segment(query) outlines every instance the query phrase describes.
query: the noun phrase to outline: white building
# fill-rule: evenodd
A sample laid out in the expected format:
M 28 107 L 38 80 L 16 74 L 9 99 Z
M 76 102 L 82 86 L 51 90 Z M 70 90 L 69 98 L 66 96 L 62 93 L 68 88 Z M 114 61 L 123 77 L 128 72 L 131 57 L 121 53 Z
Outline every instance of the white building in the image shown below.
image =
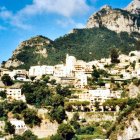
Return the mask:
M 140 78 L 140 69 L 138 69 L 136 70 L 137 78 Z
M 52 66 L 48 66 L 45 65 L 41 66 L 31 66 L 29 70 L 29 77 L 33 76 L 37 76 L 48 75 L 53 75 L 54 71 L 54 67 Z
M 76 84 L 75 82 L 75 87 L 78 88 L 84 88 L 87 84 L 87 75 L 83 72 L 77 72 L 75 73 L 75 77 L 77 80 Z
M 72 76 L 69 74 L 71 74 L 74 68 L 74 66 L 76 62 L 76 58 L 73 56 L 69 56 L 67 53 L 66 58 L 66 75 L 68 76 Z
M 65 77 L 69 74 L 67 74 L 67 70 L 66 66 L 65 66 L 62 64 L 57 64 L 59 65 L 55 65 L 54 69 L 55 67 L 53 76 L 58 77 Z
M 25 97 L 23 94 L 22 96 L 21 89 L 13 88 L 8 88 L 10 89 L 6 89 L 7 97 L 7 99 L 11 100 L 15 100 L 13 99 L 17 100 L 21 100 L 25 102 Z
M 94 106 L 95 102 L 99 102 L 101 108 L 102 108 L 102 104 L 108 99 L 115 98 L 117 97 L 115 96 L 111 93 L 110 89 L 98 89 L 94 90 L 89 90 L 85 91 L 82 93 L 74 94 L 79 97 L 75 99 L 70 99 L 70 101 L 89 101 L 90 103 L 90 107 L 91 111 L 95 111 L 95 107 Z
M 15 134 L 23 134 L 27 129 L 27 128 L 24 121 L 15 119 L 11 119 L 10 122 L 11 124 L 15 126 Z

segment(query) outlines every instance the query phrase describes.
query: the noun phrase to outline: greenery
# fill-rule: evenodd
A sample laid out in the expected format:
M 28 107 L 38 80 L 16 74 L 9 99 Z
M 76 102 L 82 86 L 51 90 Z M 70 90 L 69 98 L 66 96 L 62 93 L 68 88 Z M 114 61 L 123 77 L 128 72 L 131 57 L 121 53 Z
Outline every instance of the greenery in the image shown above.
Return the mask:
M 62 123 L 58 128 L 57 133 L 65 140 L 70 140 L 74 137 L 75 133 L 73 128 L 72 128 L 70 124 L 66 124 Z
M 120 99 L 109 99 L 104 102 L 103 105 L 105 108 L 107 106 L 112 108 L 112 110 L 115 110 L 116 106 L 119 106 L 121 111 L 123 108 L 124 110 L 124 106 L 125 108 L 128 103 L 128 99 L 126 98 L 122 98 Z
M 6 91 L 0 91 L 0 98 L 1 96 L 3 100 L 4 99 L 6 98 Z
M 114 63 L 119 63 L 121 61 L 117 58 L 119 58 L 119 52 L 116 48 L 112 48 L 111 51 L 111 55 L 110 53 L 111 58 L 111 62 Z
M 63 121 L 63 120 L 67 119 L 67 114 L 66 116 L 65 110 L 63 106 L 59 106 L 57 107 L 53 107 L 50 112 L 49 114 L 51 118 L 51 119 L 55 120 L 59 123 L 62 123 Z
M 41 121 L 41 117 L 40 119 L 37 115 L 37 112 L 35 110 L 31 109 L 27 109 L 23 111 L 23 115 L 25 123 L 31 126 L 31 127 L 35 125 L 40 125 Z
M 14 83 L 13 82 L 10 76 L 6 74 L 2 76 L 1 78 L 2 82 L 6 85 L 4 86 L 10 86 Z
M 23 136 L 19 135 L 14 135 L 14 137 L 9 140 L 38 140 L 36 135 L 35 135 L 29 130 L 28 130 L 26 131 L 21 135 Z
M 37 106 L 37 107 L 45 105 L 46 101 L 50 96 L 50 91 L 48 87 L 47 87 L 45 83 L 42 83 L 36 82 L 34 83 L 25 83 L 23 86 L 22 91 L 25 95 L 27 103 L 33 105 Z
M 136 33 L 129 34 L 125 32 L 117 33 L 109 30 L 103 27 L 102 28 L 82 29 L 75 29 L 73 33 L 66 35 L 55 40 L 49 44 L 45 44 L 39 48 L 40 50 L 44 48 L 48 49 L 47 50 L 48 55 L 47 59 L 40 54 L 33 53 L 33 52 L 38 51 L 38 47 L 34 46 L 35 47 L 25 46 L 24 47 L 19 54 L 13 57 L 15 57 L 19 60 L 25 63 L 19 67 L 28 69 L 32 65 L 39 65 L 37 64 L 44 65 L 42 64 L 52 65 L 60 63 L 64 63 L 65 61 L 66 54 L 69 53 L 70 55 L 74 55 L 77 59 L 87 61 L 91 61 L 95 59 L 99 59 L 105 57 L 109 57 L 111 49 L 113 48 L 117 48 L 120 52 L 129 54 L 128 53 L 133 50 L 140 50 L 140 48 L 139 41 L 135 39 L 136 36 L 140 36 L 139 34 L 134 34 Z M 40 37 L 36 37 L 38 38 L 40 43 L 46 41 L 46 38 Z M 29 41 L 35 45 L 36 41 L 37 40 L 31 39 L 27 41 Z
M 72 95 L 71 94 L 71 92 L 68 87 L 64 87 L 64 89 L 59 83 L 56 88 L 56 93 L 65 97 L 68 96 Z
M 76 106 L 77 109 L 76 110 L 79 111 L 89 111 L 88 105 L 91 103 L 87 101 L 74 101 L 72 102 L 68 101 L 70 102 L 65 102 L 65 109 L 70 112 L 75 110 L 75 108 Z
M 127 105 L 127 106 L 120 111 L 119 116 L 118 116 L 116 121 L 112 124 L 110 128 L 107 132 L 107 137 L 111 139 L 112 140 L 117 138 L 113 136 L 118 136 L 114 134 L 116 134 L 122 131 L 123 129 L 124 131 L 124 126 L 127 127 L 125 121 L 126 123 L 127 119 L 130 124 L 133 119 L 135 118 L 133 116 L 132 119 L 131 121 L 131 115 L 134 116 L 132 115 L 136 114 L 134 115 L 138 117 L 140 114 L 139 110 L 138 112 L 140 105 L 140 97 L 138 96 L 137 98 L 129 99 L 128 98 Z
M 15 134 L 15 128 L 9 121 L 5 123 L 5 129 L 4 127 L 5 132 L 11 134 Z

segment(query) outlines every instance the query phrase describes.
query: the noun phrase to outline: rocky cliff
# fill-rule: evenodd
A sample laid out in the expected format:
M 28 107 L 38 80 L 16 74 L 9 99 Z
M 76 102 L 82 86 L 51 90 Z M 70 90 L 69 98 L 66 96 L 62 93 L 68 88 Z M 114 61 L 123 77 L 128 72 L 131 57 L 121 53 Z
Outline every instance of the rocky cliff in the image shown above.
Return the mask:
M 132 13 L 133 14 L 140 14 L 140 0 L 134 0 L 124 9 Z
M 33 59 L 36 59 L 38 56 L 38 60 L 40 58 L 46 58 L 47 56 L 47 49 L 46 47 L 50 45 L 52 41 L 49 39 L 45 37 L 41 36 L 38 36 L 34 37 L 28 40 L 22 42 L 13 53 L 12 56 L 4 65 L 5 68 L 16 67 L 23 65 L 27 62 L 32 61 L 30 62 L 34 62 Z M 36 62 L 39 63 L 39 60 Z
M 132 32 L 136 32 L 140 33 L 140 11 L 139 6 L 140 8 L 140 1 L 138 0 L 136 0 L 131 3 L 124 9 L 113 9 L 112 7 L 108 6 L 107 5 L 103 7 L 96 13 L 91 16 L 88 21 L 86 26 L 87 28 L 100 27 L 105 27 L 109 29 L 118 33 L 121 32 L 126 32 L 130 33 Z
M 112 140 L 125 140 L 140 139 L 140 98 L 138 97 L 132 100 L 131 98 L 130 101 L 128 103 L 130 104 L 126 106 L 128 107 L 126 108 L 120 112 L 119 116 L 116 121 L 113 125 L 113 126 L 110 131 L 110 134 L 109 139 Z

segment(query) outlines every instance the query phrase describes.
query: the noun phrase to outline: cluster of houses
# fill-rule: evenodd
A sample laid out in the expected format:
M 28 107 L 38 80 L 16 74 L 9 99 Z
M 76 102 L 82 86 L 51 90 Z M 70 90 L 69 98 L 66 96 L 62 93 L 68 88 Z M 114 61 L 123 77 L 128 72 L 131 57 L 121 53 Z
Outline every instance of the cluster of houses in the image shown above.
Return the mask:
M 52 79 L 56 79 L 57 82 L 63 85 L 72 85 L 73 87 L 83 89 L 87 87 L 88 83 L 88 77 L 91 77 L 91 74 L 93 70 L 93 65 L 98 69 L 102 69 L 113 76 L 116 80 L 128 80 L 133 78 L 134 77 L 140 78 L 140 52 L 138 51 L 131 51 L 128 56 L 126 55 L 120 55 L 119 57 L 120 63 L 112 67 L 110 67 L 111 63 L 111 59 L 109 58 L 104 58 L 100 60 L 95 60 L 90 62 L 86 62 L 81 60 L 75 60 L 77 59 L 73 56 L 66 55 L 66 63 L 64 64 L 60 64 L 53 66 L 49 66 L 45 65 L 41 66 L 31 66 L 29 70 L 29 71 L 23 69 L 19 69 L 11 71 L 6 69 L 1 68 L 0 75 L 1 77 L 6 74 L 10 76 L 13 80 L 26 81 L 30 81 L 31 77 L 35 77 L 35 79 L 40 79 L 44 75 L 49 75 Z M 11 98 L 13 99 L 26 101 L 24 96 L 21 92 L 21 89 L 12 88 L 8 89 L 10 88 L 5 89 L 4 87 L 0 87 L 0 91 L 5 90 L 7 94 L 7 98 Z M 110 86 L 108 83 L 109 87 L 105 86 L 105 90 L 110 90 Z M 105 95 L 107 93 L 104 91 L 100 92 Z M 109 91 L 112 92 L 114 91 Z
M 70 101 L 86 101 L 90 102 L 90 109 L 91 111 L 95 111 L 95 107 L 94 106 L 95 102 L 99 102 L 99 105 L 102 105 L 108 99 L 117 98 L 121 98 L 121 93 L 123 92 L 119 90 L 113 91 L 112 91 L 110 87 L 110 83 L 106 83 L 104 87 L 102 87 L 95 89 L 89 89 L 87 88 L 88 82 L 88 77 L 91 77 L 91 74 L 93 70 L 93 65 L 98 69 L 102 69 L 113 76 L 116 80 L 127 80 L 131 79 L 135 77 L 139 79 L 140 77 L 140 52 L 136 51 L 131 51 L 128 56 L 126 55 L 120 55 L 119 57 L 120 63 L 111 67 L 111 59 L 109 58 L 104 58 L 100 60 L 95 60 L 90 62 L 86 62 L 81 60 L 75 60 L 77 59 L 73 56 L 66 55 L 66 63 L 64 64 L 60 64 L 53 66 L 49 66 L 45 65 L 41 66 L 31 66 L 29 70 L 29 71 L 23 69 L 19 69 L 11 71 L 6 69 L 1 68 L 0 71 L 0 77 L 1 77 L 6 74 L 10 76 L 12 80 L 25 81 L 31 81 L 31 77 L 35 77 L 35 79 L 40 79 L 44 75 L 49 75 L 52 79 L 56 79 L 57 82 L 62 84 L 63 85 L 71 85 L 76 88 L 81 90 L 83 92 L 81 93 L 76 93 L 74 94 L 78 97 L 76 98 L 71 98 Z M 21 88 L 1 87 L 0 86 L 0 91 L 5 91 L 7 95 L 7 99 L 11 101 L 12 100 L 21 100 L 25 102 L 26 102 L 25 96 L 22 92 Z M 16 133 L 20 133 L 25 131 L 28 129 L 27 128 L 24 122 L 20 120 L 10 120 L 11 124 L 15 125 L 16 131 Z M 103 112 L 103 108 L 101 108 L 102 110 Z
M 120 63 L 119 63 L 113 67 L 110 67 L 111 63 L 111 59 L 109 58 L 104 58 L 100 60 L 95 60 L 90 62 L 86 62 L 81 60 L 75 60 L 77 59 L 73 56 L 66 55 L 66 63 L 64 64 L 60 64 L 53 66 L 44 65 L 42 66 L 31 66 L 29 70 L 29 71 L 23 69 L 19 69 L 11 71 L 6 69 L 1 68 L 0 73 L 0 77 L 1 77 L 6 74 L 10 76 L 12 80 L 26 81 L 30 81 L 31 77 L 35 77 L 35 78 L 40 80 L 43 75 L 49 75 L 52 79 L 56 79 L 57 82 L 63 85 L 72 85 L 76 88 L 85 88 L 88 84 L 88 77 L 91 77 L 91 74 L 93 70 L 93 65 L 98 69 L 102 69 L 104 70 L 115 77 L 115 79 L 122 80 L 128 80 L 133 78 L 134 77 L 140 78 L 140 52 L 138 51 L 133 51 L 128 54 L 130 55 L 123 55 L 123 54 L 119 56 Z M 21 93 L 21 89 L 6 89 L 8 97 L 8 98 L 12 98 L 12 97 L 17 100 L 24 100 L 24 98 Z M 0 90 L 6 90 L 2 88 L 1 88 Z

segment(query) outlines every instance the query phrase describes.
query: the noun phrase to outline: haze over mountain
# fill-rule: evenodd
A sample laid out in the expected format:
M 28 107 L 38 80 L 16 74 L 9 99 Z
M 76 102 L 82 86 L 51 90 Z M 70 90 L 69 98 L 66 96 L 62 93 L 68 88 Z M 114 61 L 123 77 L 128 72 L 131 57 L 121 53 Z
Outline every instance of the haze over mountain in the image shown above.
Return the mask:
M 113 8 L 109 6 L 105 6 L 103 7 L 89 18 L 85 29 L 74 29 L 71 33 L 59 38 L 54 41 L 50 41 L 46 44 L 43 43 L 51 39 L 40 36 L 35 37 L 21 43 L 19 48 L 14 51 L 12 57 L 3 65 L 8 68 L 11 67 L 29 68 L 32 65 L 44 64 L 53 65 L 57 63 L 63 63 L 65 59 L 65 55 L 68 53 L 75 56 L 79 59 L 82 59 L 86 61 L 91 61 L 95 59 L 99 59 L 103 57 L 108 57 L 110 53 L 110 49 L 113 47 L 117 47 L 121 52 L 126 53 L 132 50 L 140 49 L 139 41 L 140 37 L 140 19 L 139 8 L 137 4 L 139 4 L 139 0 L 135 0 L 128 5 L 125 9 L 121 9 Z

